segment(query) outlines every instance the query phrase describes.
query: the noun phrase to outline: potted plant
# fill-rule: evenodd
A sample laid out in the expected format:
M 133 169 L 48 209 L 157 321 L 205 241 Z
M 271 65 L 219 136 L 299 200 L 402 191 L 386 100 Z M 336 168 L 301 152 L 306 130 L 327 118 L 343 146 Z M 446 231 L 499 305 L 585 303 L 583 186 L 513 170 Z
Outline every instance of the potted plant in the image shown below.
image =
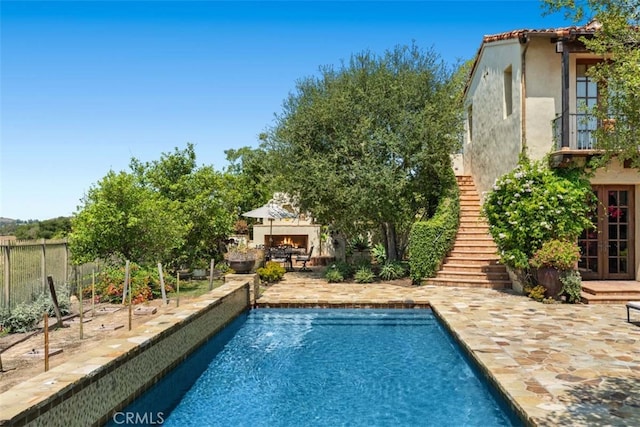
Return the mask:
M 359 233 L 358 235 L 352 238 L 348 243 L 347 252 L 351 262 L 356 263 L 361 260 L 367 261 L 371 261 L 371 246 L 368 237 Z
M 536 276 L 538 283 L 544 286 L 548 297 L 558 299 L 562 291 L 563 283 L 562 285 L 561 277 L 568 272 L 575 270 L 580 257 L 580 250 L 576 242 L 554 239 L 546 242 L 535 252 L 529 263 L 535 270 Z
M 207 277 L 208 276 L 207 271 L 209 265 L 205 260 L 201 259 L 197 261 L 196 261 L 193 268 L 192 273 L 192 278 L 203 279 Z
M 242 274 L 250 273 L 256 263 L 261 257 L 261 251 L 255 248 L 249 248 L 245 243 L 240 243 L 236 244 L 233 244 L 228 247 L 224 257 L 230 267 L 235 273 Z

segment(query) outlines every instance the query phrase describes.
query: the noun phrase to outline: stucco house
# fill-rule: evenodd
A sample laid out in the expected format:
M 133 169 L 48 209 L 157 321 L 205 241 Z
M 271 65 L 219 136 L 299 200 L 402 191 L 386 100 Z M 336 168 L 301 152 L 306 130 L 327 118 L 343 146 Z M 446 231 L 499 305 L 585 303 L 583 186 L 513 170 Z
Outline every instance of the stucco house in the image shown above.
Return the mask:
M 593 150 L 594 139 L 593 130 L 604 124 L 584 113 L 583 105 L 591 106 L 597 103 L 599 86 L 586 75 L 588 68 L 601 59 L 585 49 L 579 38 L 593 34 L 599 24 L 593 23 L 585 26 L 538 30 L 525 29 L 485 36 L 479 49 L 465 92 L 466 127 L 461 160 L 457 165 L 458 174 L 472 176 L 479 194 L 489 191 L 497 178 L 513 169 L 518 162 L 519 154 L 524 151 L 535 161 L 549 154 L 552 167 L 559 167 L 568 162 L 581 162 L 598 153 Z M 584 280 L 639 280 L 640 228 L 635 223 L 639 217 L 640 172 L 614 160 L 608 167 L 599 169 L 591 180 L 594 192 L 601 202 L 598 215 L 597 232 L 584 233 L 579 240 L 583 255 L 579 265 Z

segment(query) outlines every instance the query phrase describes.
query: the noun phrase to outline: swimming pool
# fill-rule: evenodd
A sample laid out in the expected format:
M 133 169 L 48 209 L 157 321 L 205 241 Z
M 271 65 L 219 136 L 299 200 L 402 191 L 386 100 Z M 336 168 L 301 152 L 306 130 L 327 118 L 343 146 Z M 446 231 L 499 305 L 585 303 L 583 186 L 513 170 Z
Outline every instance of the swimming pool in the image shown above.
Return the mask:
M 137 424 L 173 426 L 340 426 L 510 426 L 518 423 L 492 395 L 487 384 L 481 380 L 430 310 L 362 310 L 258 309 L 244 315 L 211 340 L 135 402 L 114 417 L 110 425 L 122 425 L 125 419 L 144 421 Z

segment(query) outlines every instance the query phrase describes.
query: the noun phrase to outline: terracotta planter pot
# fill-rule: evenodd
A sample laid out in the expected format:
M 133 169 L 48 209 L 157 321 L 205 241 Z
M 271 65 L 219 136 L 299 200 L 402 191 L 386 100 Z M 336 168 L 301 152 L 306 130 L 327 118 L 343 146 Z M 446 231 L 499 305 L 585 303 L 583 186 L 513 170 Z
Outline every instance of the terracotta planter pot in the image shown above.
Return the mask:
M 554 268 L 540 268 L 536 270 L 536 277 L 539 284 L 545 287 L 546 291 L 545 296 L 558 300 L 560 298 L 560 294 L 562 290 L 562 282 L 560 281 L 560 277 L 561 271 Z

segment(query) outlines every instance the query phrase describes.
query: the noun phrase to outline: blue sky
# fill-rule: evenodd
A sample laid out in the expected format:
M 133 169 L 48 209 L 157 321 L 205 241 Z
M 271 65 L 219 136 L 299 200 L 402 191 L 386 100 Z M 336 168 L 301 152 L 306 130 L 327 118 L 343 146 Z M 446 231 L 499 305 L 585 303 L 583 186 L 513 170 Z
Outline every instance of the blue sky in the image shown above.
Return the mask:
M 218 169 L 225 167 L 225 149 L 258 145 L 257 135 L 274 123 L 274 115 L 282 112 L 282 103 L 300 78 L 315 75 L 321 65 L 337 65 L 354 54 L 367 50 L 377 53 L 414 42 L 423 49 L 433 48 L 449 64 L 474 57 L 484 35 L 524 28 L 538 29 L 569 25 L 560 14 L 543 17 L 540 1 L 420 1 L 404 2 L 312 1 L 266 2 L 234 1 L 142 1 L 98 1 L 0 1 L 0 217 L 40 220 L 74 214 L 87 190 L 110 171 L 127 170 L 131 157 L 146 161 L 157 160 L 162 153 L 194 143 L 199 164 L 212 164 Z

